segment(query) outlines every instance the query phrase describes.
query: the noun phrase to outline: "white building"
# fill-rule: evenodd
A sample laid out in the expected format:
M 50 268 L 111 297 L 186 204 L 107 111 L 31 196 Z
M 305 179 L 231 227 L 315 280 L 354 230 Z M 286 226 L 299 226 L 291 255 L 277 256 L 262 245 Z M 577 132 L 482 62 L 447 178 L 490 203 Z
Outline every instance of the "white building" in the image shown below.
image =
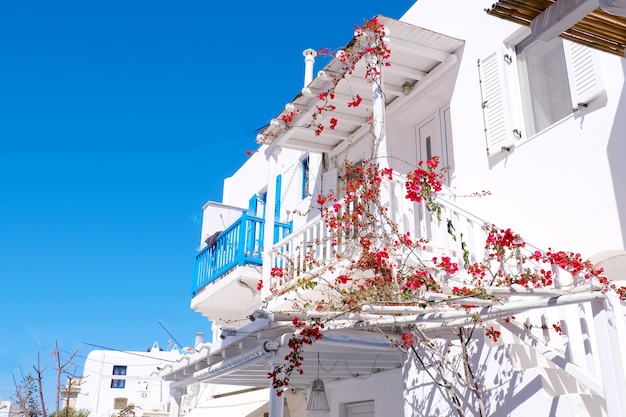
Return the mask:
M 307 254 L 331 263 L 334 256 L 327 229 L 316 210 L 309 209 L 319 193 L 340 188 L 345 176 L 344 161 L 354 164 L 376 155 L 399 175 L 436 154 L 448 168 L 446 197 L 438 197 L 443 223 L 419 205 L 405 202 L 401 181 L 390 184 L 389 207 L 401 230 L 429 239 L 432 256 L 448 252 L 461 265 L 465 248 L 446 233 L 445 219 L 453 219 L 472 253 L 480 253 L 487 222 L 522 234 L 540 254 L 551 248 L 577 251 L 606 268 L 608 277 L 623 286 L 626 231 L 626 95 L 624 91 L 626 30 L 623 2 L 601 1 L 604 11 L 593 0 L 515 1 L 418 0 L 400 21 L 378 17 L 389 33 L 390 66 L 383 66 L 381 84 L 363 80 L 364 60 L 357 61 L 355 70 L 335 82 L 344 65 L 340 56 L 333 59 L 315 78 L 309 62 L 304 87 L 257 139 L 262 147 L 225 183 L 223 201 L 206 203 L 191 307 L 214 322 L 214 341 L 209 348 L 196 351 L 164 373 L 179 406 L 183 389 L 196 381 L 271 388 L 267 375 L 289 352 L 287 344 L 293 332 L 293 285 L 307 273 Z M 626 416 L 624 309 L 616 296 L 586 285 L 570 290 L 556 285 L 542 292 L 500 288 L 503 305 L 488 305 L 471 313 L 502 334 L 494 341 L 482 334 L 473 336 L 471 367 L 479 371 L 486 415 Z M 443 333 L 468 318 L 466 311 L 439 310 L 427 315 L 415 309 L 391 311 L 370 305 L 371 314 L 345 319 L 340 326 L 330 323 L 322 338 L 304 350 L 303 374 L 292 374 L 290 388 L 282 397 L 269 390 L 270 417 L 314 415 L 304 405 L 317 376 L 325 382 L 329 416 L 436 416 L 457 414 L 449 393 L 427 375 L 430 368 L 391 344 L 408 328 L 419 327 L 444 344 L 450 338 Z M 320 130 L 317 106 L 331 87 L 339 103 L 361 98 L 364 105 L 339 107 L 332 113 L 336 126 Z M 466 385 L 457 389 L 458 408 L 466 415 L 480 415 Z M 292 281 L 271 276 L 271 268 L 282 264 L 288 258 Z M 482 199 L 457 197 L 488 189 L 491 195 Z M 260 417 L 264 411 L 259 409 L 238 414 Z M 549 330 L 552 323 L 563 326 L 558 332 Z
M 80 385 L 80 390 L 76 402 L 76 409 L 88 411 L 91 417 L 108 417 L 128 406 L 134 406 L 136 415 L 166 415 L 169 410 L 170 395 L 169 390 L 169 383 L 162 380 L 158 374 L 158 367 L 162 368 L 175 362 L 181 355 L 177 349 L 164 351 L 155 343 L 152 347 L 143 352 L 131 352 L 107 350 L 94 350 L 89 353 L 85 362 L 83 374 Z
M 12 417 L 16 416 L 19 412 L 19 410 L 16 404 L 15 404 L 10 401 L 2 401 L 0 397 L 0 417 Z

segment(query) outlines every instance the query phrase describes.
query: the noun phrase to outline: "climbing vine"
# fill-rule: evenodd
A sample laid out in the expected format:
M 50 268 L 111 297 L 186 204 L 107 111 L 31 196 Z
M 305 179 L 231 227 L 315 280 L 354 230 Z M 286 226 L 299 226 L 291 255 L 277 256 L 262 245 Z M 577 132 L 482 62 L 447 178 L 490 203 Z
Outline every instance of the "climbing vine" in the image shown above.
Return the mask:
M 490 224 L 484 225 L 486 238 L 480 254 L 470 254 L 465 236 L 458 232 L 452 219 L 443 219 L 438 195 L 444 188 L 445 167 L 441 168 L 438 156 L 420 163 L 411 171 L 402 176 L 375 158 L 356 165 L 346 161 L 343 187 L 318 196 L 316 202 L 332 248 L 332 260 L 321 261 L 314 248 L 318 242 L 309 242 L 297 263 L 281 253 L 284 266 L 272 268 L 271 277 L 294 284 L 287 290 L 315 289 L 317 296 L 310 300 L 298 297 L 293 307 L 303 313 L 320 312 L 307 321 L 295 316 L 292 323 L 294 331 L 288 343 L 289 353 L 267 374 L 279 396 L 287 388 L 294 373 L 303 374 L 304 349 L 323 337 L 324 330 L 335 318 L 347 313 L 360 314 L 369 306 L 408 307 L 425 311 L 459 310 L 467 313 L 468 322 L 449 329 L 456 341 L 460 363 L 450 356 L 452 345 L 436 340 L 419 326 L 407 325 L 394 335 L 383 329 L 376 329 L 389 338 L 392 345 L 415 357 L 430 377 L 446 391 L 459 416 L 465 416 L 460 393 L 454 383 L 459 383 L 473 395 L 478 415 L 486 416 L 483 392 L 471 360 L 468 347 L 477 332 L 495 344 L 502 336 L 500 330 L 479 317 L 477 308 L 504 302 L 504 297 L 491 294 L 489 288 L 557 289 L 587 284 L 591 287 L 615 292 L 623 301 L 626 297 L 626 287 L 618 288 L 597 268 L 578 253 L 552 250 L 530 252 L 524 239 L 517 232 Z M 357 63 L 367 54 L 365 78 L 376 83 L 380 67 L 390 65 L 390 51 L 386 43 L 387 31 L 378 20 L 373 19 L 355 30 L 355 39 L 347 48 L 334 52 L 333 56 L 344 64 L 342 72 L 335 74 L 328 90 L 320 93 L 310 126 L 320 136 L 325 128 L 335 129 L 340 121 L 331 115 L 340 104 L 336 102 L 335 89 L 339 81 L 355 71 Z M 390 213 L 389 194 L 393 183 L 402 183 L 405 199 L 424 208 L 429 215 L 447 224 L 446 232 L 462 248 L 454 254 L 434 252 L 433 242 L 416 234 L 415 230 L 403 230 Z M 560 322 L 540 325 L 542 329 L 561 334 L 563 329 Z M 298 111 L 282 115 L 282 121 L 287 125 L 295 122 Z M 358 107 L 363 98 L 356 94 L 345 106 Z M 489 191 L 472 193 L 478 197 L 489 196 Z M 273 296 L 282 295 L 277 287 L 272 287 Z M 563 272 L 570 275 L 571 280 L 565 280 Z M 319 54 L 331 54 L 326 50 L 319 50 Z M 515 320 L 515 316 L 508 316 L 505 321 Z

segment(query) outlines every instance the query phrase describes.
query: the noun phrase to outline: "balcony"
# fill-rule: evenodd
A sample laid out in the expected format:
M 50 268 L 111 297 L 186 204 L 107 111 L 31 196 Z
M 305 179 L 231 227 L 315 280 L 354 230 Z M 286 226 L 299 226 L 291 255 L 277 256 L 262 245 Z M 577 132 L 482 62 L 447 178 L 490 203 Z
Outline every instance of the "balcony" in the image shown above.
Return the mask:
M 406 199 L 406 177 L 396 173 L 393 180 L 388 184 L 389 216 L 396 224 L 400 233 L 409 232 L 414 239 L 423 238 L 427 241 L 420 256 L 426 259 L 430 259 L 435 256 L 449 256 L 451 260 L 459 265 L 460 270 L 456 277 L 448 279 L 447 285 L 463 287 L 465 283 L 466 273 L 463 268 L 466 263 L 474 263 L 483 259 L 482 255 L 486 253 L 484 248 L 488 233 L 487 227 L 489 223 L 467 212 L 441 194 L 435 199 L 441 211 L 436 215 L 428 211 L 424 203 L 415 203 Z M 318 216 L 274 245 L 270 255 L 271 266 L 283 268 L 284 274 L 279 277 L 272 277 L 269 283 L 274 293 L 271 297 L 270 308 L 275 310 L 288 309 L 292 302 L 285 295 L 306 281 L 315 280 L 322 282 L 318 277 L 333 271 L 340 261 L 355 254 L 355 246 L 330 229 L 320 216 Z M 523 253 L 535 267 L 539 269 L 543 266 L 530 260 L 530 254 L 541 250 L 527 241 Z M 300 294 L 306 293 L 308 298 L 315 299 L 324 290 L 303 290 L 299 288 Z M 351 207 L 340 208 L 350 211 Z
M 242 312 L 254 310 L 261 301 L 260 295 L 257 289 L 257 283 L 261 278 L 260 267 L 262 263 L 262 259 L 264 228 L 264 219 L 243 212 L 239 218 L 196 254 L 192 286 L 192 308 L 211 319 L 241 318 Z M 291 224 L 276 222 L 274 229 L 274 243 L 288 235 L 291 231 Z

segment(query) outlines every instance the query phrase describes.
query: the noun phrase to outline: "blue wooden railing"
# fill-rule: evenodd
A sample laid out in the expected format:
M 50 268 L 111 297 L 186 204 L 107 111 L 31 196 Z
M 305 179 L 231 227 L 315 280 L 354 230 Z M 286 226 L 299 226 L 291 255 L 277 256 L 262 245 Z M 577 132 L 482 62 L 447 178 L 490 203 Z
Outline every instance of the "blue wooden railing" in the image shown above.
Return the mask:
M 252 265 L 262 265 L 262 258 L 264 227 L 264 219 L 257 217 L 251 216 L 244 212 L 241 217 L 219 235 L 213 245 L 204 247 L 201 251 L 196 253 L 192 286 L 192 297 L 196 295 L 198 291 L 210 283 L 223 276 L 237 266 Z M 291 224 L 276 222 L 274 229 L 274 243 L 290 234 L 292 228 Z

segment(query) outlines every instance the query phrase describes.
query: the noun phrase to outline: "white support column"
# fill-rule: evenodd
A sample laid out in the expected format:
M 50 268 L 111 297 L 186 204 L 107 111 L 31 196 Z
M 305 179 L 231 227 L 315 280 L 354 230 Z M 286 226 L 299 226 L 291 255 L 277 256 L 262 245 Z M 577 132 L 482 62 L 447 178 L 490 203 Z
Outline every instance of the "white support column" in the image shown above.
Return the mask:
M 386 134 L 385 102 L 383 88 L 383 79 L 382 66 L 378 61 L 377 57 L 369 57 L 371 64 L 377 72 L 372 81 L 373 118 L 374 140 L 374 157 L 381 168 L 385 168 L 389 166 Z
M 182 393 L 183 389 L 179 388 L 176 388 L 170 392 L 171 398 L 170 406 L 169 417 L 179 417 L 180 413 L 180 409 L 183 392 Z
M 278 171 L 278 156 L 280 153 L 280 148 L 271 148 L 271 153 L 267 155 L 269 175 L 268 176 L 269 181 L 267 191 L 265 205 L 264 233 L 263 240 L 263 258 L 262 279 L 264 284 L 262 298 L 269 294 L 269 285 L 271 278 L 271 272 L 272 264 L 271 251 L 273 244 L 275 220 L 276 187 Z
M 608 416 L 622 416 L 626 415 L 626 381 L 624 376 L 625 370 L 621 355 L 621 351 L 615 322 L 616 318 L 610 300 L 606 297 L 591 303 L 598 350 L 597 350 L 602 382 L 604 390 Z
M 269 412 L 269 417 L 284 417 L 284 393 L 278 397 L 277 391 L 270 383 L 270 387 Z M 274 370 L 274 365 L 272 365 L 272 370 Z

